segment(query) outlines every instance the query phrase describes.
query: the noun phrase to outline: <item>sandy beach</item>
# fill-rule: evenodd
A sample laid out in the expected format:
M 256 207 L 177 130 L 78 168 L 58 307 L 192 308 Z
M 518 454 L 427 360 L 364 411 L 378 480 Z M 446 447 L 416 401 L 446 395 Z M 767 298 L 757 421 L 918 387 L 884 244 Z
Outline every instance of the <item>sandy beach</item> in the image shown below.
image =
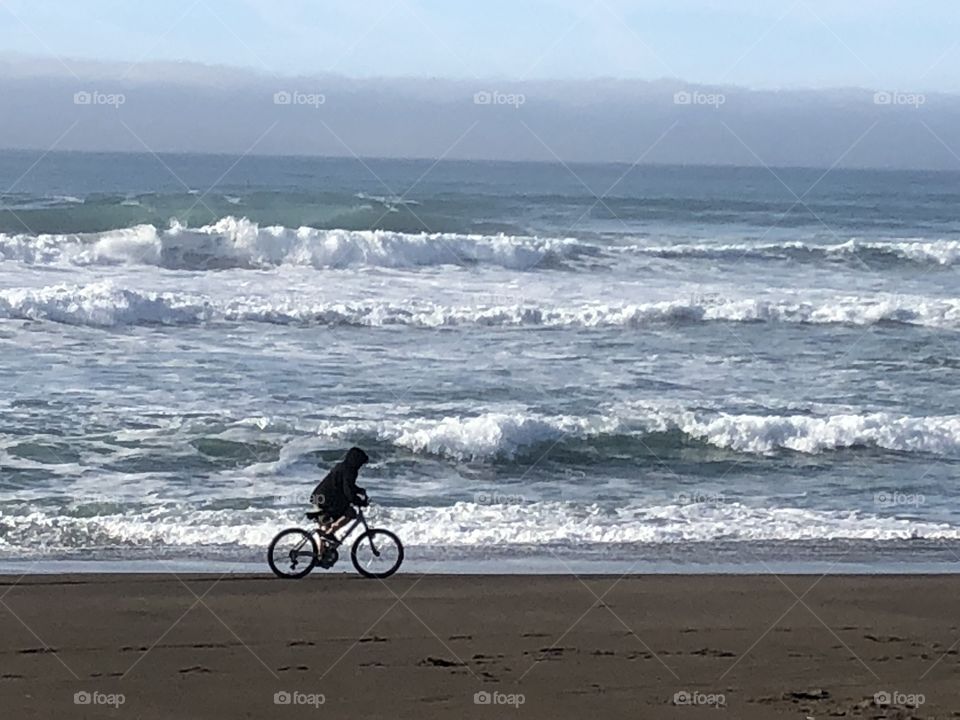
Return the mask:
M 954 611 L 960 576 L 692 576 L 612 577 L 537 576 L 398 576 L 384 583 L 347 576 L 314 577 L 294 583 L 263 576 L 78 575 L 7 577 L 0 580 L 0 697 L 7 717 L 268 718 L 327 716 L 377 718 L 735 717 L 742 718 L 799 717 L 941 718 L 957 716 L 960 630 Z

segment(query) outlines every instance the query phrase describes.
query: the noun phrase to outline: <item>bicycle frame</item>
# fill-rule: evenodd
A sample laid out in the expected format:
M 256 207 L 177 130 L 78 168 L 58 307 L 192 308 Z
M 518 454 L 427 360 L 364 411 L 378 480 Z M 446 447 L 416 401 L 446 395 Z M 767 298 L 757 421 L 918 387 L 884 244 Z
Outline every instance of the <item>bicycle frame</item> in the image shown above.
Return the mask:
M 275 574 L 283 578 L 303 578 L 313 567 L 332 568 L 339 558 L 338 551 L 352 536 L 357 535 L 349 555 L 356 570 L 364 577 L 384 579 L 393 575 L 403 562 L 404 552 L 402 543 L 396 535 L 388 530 L 369 526 L 363 507 L 357 507 L 356 518 L 337 530 L 328 530 L 329 524 L 320 523 L 322 515 L 315 511 L 308 513 L 308 518 L 317 521 L 317 526 L 310 528 L 304 525 L 288 528 L 280 532 L 270 544 L 268 552 L 268 563 Z M 374 568 L 373 563 L 384 558 L 384 547 L 388 548 L 386 558 L 390 565 Z M 297 537 L 293 545 L 278 545 L 282 539 Z M 303 558 L 310 558 L 306 565 L 300 565 Z M 395 549 L 395 553 L 390 553 L 389 548 Z
M 364 516 L 362 508 L 358 508 L 358 516 L 348 528 L 345 532 L 342 532 L 340 538 L 335 535 L 322 533 L 319 527 L 314 531 L 321 540 L 328 542 L 334 542 L 336 547 L 341 546 L 357 527 L 362 524 L 365 532 L 369 531 L 369 526 Z

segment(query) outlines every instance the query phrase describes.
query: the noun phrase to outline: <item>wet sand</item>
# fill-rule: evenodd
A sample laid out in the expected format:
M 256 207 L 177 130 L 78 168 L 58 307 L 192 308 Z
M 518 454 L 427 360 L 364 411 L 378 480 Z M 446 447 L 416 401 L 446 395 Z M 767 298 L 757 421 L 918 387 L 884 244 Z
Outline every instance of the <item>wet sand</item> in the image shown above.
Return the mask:
M 5 717 L 268 718 L 302 717 L 371 718 L 694 718 L 848 717 L 939 718 L 960 716 L 960 576 L 629 576 L 398 576 L 385 582 L 344 575 L 319 575 L 292 582 L 261 576 L 98 575 L 0 577 L 0 703 Z

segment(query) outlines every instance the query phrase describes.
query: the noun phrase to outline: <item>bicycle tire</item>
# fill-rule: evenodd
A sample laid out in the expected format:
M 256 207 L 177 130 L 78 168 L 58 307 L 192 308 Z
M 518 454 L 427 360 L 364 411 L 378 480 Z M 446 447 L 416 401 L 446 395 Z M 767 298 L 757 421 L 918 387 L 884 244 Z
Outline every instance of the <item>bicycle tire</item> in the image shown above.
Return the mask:
M 404 558 L 404 550 L 403 545 L 398 536 L 386 529 L 369 529 L 358 537 L 351 548 L 351 560 L 358 573 L 367 578 L 384 579 L 393 575 L 400 567 Z M 367 567 L 362 564 L 358 558 L 358 554 L 365 540 L 369 542 L 372 550 L 375 546 L 374 539 L 379 536 L 383 538 L 396 550 L 396 558 L 392 565 L 384 570 L 377 572 L 373 572 Z
M 311 533 L 300 528 L 290 528 L 280 532 L 270 543 L 267 554 L 268 564 L 276 576 L 283 579 L 301 579 L 311 572 L 319 552 L 317 544 Z M 304 560 L 304 569 L 293 572 L 285 572 L 275 563 L 274 552 L 277 545 L 283 538 L 295 534 L 300 535 L 309 543 L 311 551 L 309 560 Z M 294 568 L 298 564 L 292 556 L 292 550 L 290 559 Z M 298 554 L 306 557 L 307 553 L 298 552 Z

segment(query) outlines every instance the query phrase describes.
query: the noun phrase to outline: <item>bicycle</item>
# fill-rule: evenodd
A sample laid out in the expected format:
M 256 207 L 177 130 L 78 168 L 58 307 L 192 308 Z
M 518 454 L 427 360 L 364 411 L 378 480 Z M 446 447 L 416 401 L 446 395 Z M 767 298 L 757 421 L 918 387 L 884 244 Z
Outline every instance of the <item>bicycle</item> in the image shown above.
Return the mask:
M 306 512 L 306 519 L 317 521 L 318 527 L 312 531 L 297 527 L 282 530 L 271 542 L 268 549 L 268 563 L 274 574 L 283 579 L 301 579 L 310 573 L 314 567 L 329 569 L 339 560 L 339 548 L 358 526 L 362 524 L 364 531 L 356 539 L 351 549 L 351 558 L 354 568 L 364 577 L 382 579 L 389 577 L 398 570 L 404 558 L 404 548 L 399 538 L 389 530 L 369 527 L 363 512 L 363 507 L 357 507 L 358 513 L 353 523 L 340 537 L 322 531 L 323 510 Z M 325 548 L 321 557 L 315 537 L 323 540 Z

